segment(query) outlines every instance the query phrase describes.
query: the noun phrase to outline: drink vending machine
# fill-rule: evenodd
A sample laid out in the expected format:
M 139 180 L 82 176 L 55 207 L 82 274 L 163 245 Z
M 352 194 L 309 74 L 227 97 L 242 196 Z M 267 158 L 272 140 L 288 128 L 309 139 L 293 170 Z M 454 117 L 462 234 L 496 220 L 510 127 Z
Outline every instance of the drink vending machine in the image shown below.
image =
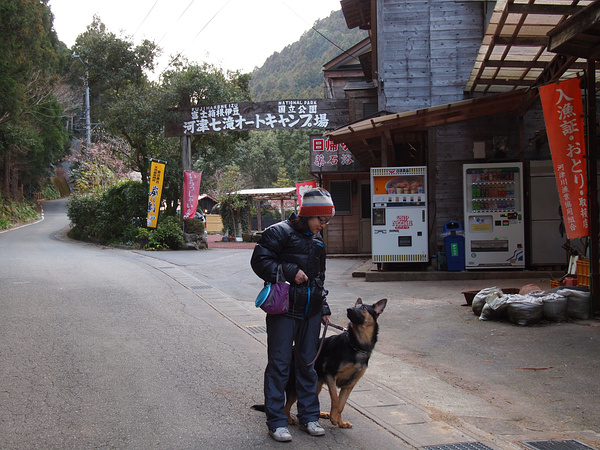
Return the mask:
M 463 166 L 464 193 L 465 265 L 466 269 L 508 268 L 525 268 L 524 247 L 523 185 L 522 163 L 467 164 Z
M 425 263 L 429 261 L 428 242 L 427 193 L 426 167 L 388 167 L 386 168 L 371 168 L 372 216 L 372 255 L 373 263 L 377 263 L 380 269 L 382 263 Z

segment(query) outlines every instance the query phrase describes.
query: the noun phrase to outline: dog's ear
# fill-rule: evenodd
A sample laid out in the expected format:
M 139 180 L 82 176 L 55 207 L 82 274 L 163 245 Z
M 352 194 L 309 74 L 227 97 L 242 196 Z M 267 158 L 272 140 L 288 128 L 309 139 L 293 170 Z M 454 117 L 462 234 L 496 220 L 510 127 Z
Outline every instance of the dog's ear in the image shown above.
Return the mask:
M 377 315 L 381 314 L 383 311 L 387 303 L 387 298 L 386 300 L 385 298 L 380 300 L 373 305 L 373 307 Z
M 359 305 L 362 305 L 362 299 L 360 298 L 359 297 L 355 303 L 355 307 Z

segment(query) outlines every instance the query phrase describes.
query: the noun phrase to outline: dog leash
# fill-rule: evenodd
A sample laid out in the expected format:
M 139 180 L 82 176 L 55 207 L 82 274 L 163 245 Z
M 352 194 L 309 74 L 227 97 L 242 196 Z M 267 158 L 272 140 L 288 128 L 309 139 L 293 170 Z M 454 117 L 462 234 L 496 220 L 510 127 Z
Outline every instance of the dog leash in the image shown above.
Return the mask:
M 311 362 L 305 365 L 309 366 L 313 365 L 316 361 L 322 349 L 323 344 L 326 337 L 326 334 L 328 326 L 332 326 L 332 327 L 345 332 L 348 329 L 335 324 L 334 324 L 330 322 L 326 322 L 324 328 L 323 333 L 321 338 L 319 348 L 315 357 L 312 362 Z

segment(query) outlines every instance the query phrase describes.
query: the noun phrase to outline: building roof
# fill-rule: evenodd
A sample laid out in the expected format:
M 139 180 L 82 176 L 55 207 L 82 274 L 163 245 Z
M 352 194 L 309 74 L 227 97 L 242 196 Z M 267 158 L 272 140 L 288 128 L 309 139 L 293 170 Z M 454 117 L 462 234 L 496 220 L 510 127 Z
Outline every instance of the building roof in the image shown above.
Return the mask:
M 412 111 L 365 119 L 325 134 L 335 143 L 344 142 L 363 166 L 374 159 L 372 151 L 382 148 L 380 138 L 392 143 L 394 134 L 417 128 L 423 128 L 506 112 L 522 114 L 530 107 L 537 95 L 537 86 L 573 76 L 585 69 L 588 63 L 581 56 L 590 54 L 597 56 L 600 52 L 600 1 L 580 0 L 497 0 L 465 90 L 475 97 L 469 100 Z M 371 15 L 365 15 L 366 0 L 346 0 L 342 2 L 343 12 L 352 16 L 346 18 L 348 26 L 377 26 L 370 23 Z M 586 17 L 585 25 L 579 25 L 577 42 L 568 32 L 558 33 L 579 16 L 579 23 Z M 562 54 L 552 53 L 561 50 L 570 49 Z M 552 40 L 556 48 L 547 48 Z M 575 40 L 579 48 L 573 50 Z M 588 52 L 582 54 L 581 46 Z
M 296 199 L 296 187 L 289 187 L 285 188 L 268 188 L 246 189 L 240 190 L 235 193 L 239 195 L 244 195 L 252 197 L 256 200 L 292 200 Z
M 496 4 L 484 36 L 473 68 L 465 89 L 471 95 L 504 92 L 517 89 L 534 87 L 563 78 L 571 78 L 586 68 L 586 61 L 572 56 L 558 55 L 548 50 L 548 33 L 593 2 L 589 0 L 498 0 Z
M 348 145 L 353 155 L 364 165 L 368 165 L 368 161 L 373 159 L 370 152 L 382 148 L 379 138 L 387 139 L 389 144 L 393 143 L 395 134 L 400 134 L 410 130 L 419 129 L 461 121 L 494 114 L 510 112 L 517 113 L 526 96 L 531 95 L 530 91 L 522 89 L 506 93 L 484 96 L 449 104 L 400 113 L 389 114 L 379 117 L 375 117 L 359 121 L 325 134 L 331 140 L 335 143 L 341 142 Z

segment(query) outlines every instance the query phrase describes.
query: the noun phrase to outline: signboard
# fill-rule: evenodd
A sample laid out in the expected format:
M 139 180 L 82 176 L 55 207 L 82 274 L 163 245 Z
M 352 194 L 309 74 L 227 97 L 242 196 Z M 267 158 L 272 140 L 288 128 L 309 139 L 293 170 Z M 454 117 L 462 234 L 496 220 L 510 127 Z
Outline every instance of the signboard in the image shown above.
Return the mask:
M 583 117 L 583 106 L 579 79 L 575 78 L 558 83 L 548 84 L 539 88 L 548 138 L 549 142 L 567 235 L 569 239 L 584 237 L 589 235 L 589 216 L 587 198 L 587 177 L 585 139 Z
M 315 181 L 308 181 L 304 182 L 296 183 L 296 190 L 297 196 L 298 206 L 302 206 L 302 200 L 304 193 L 308 191 L 317 187 L 317 185 Z
M 158 224 L 158 218 L 159 214 L 162 191 L 166 162 L 151 161 L 149 191 L 149 195 L 147 217 L 147 228 L 156 228 Z
M 284 100 L 254 103 L 255 102 L 234 102 L 216 105 L 198 106 L 178 111 L 180 119 L 175 122 L 165 124 L 165 137 L 171 137 L 193 135 L 200 135 L 232 131 L 256 131 L 298 129 L 335 129 L 347 124 L 349 120 L 348 107 L 348 100 L 317 99 L 319 100 Z
M 183 197 L 183 218 L 188 219 L 193 218 L 196 212 L 198 203 L 199 191 L 202 173 L 190 172 L 184 172 Z
M 360 164 L 344 143 L 336 144 L 327 138 L 322 136 L 310 136 L 310 151 L 311 173 L 336 172 L 355 172 L 363 170 Z

